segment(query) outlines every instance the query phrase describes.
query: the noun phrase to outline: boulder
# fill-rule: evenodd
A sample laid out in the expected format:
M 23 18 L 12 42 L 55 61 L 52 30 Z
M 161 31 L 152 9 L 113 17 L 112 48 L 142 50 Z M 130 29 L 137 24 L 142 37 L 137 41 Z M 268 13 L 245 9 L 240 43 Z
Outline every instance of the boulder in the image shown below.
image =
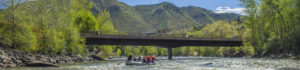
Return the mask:
M 5 54 L 4 55 L 0 55 L 0 62 L 3 63 L 7 63 L 11 61 L 11 58 Z
M 12 68 L 10 67 L 14 67 L 18 66 L 14 63 L 12 62 L 10 63 L 6 66 Z
M 61 64 L 65 64 L 65 61 L 57 61 L 57 63 Z
M 26 53 L 26 52 L 15 49 L 5 48 L 6 49 L 0 47 L 0 69 L 1 67 L 5 68 L 16 67 L 20 66 L 37 67 L 57 67 L 59 66 L 53 64 L 63 64 L 67 63 L 82 62 L 87 61 L 87 59 L 84 59 L 84 57 L 80 55 L 74 56 L 75 57 L 66 56 L 62 56 L 56 55 L 58 56 L 53 56 L 38 54 L 34 54 Z

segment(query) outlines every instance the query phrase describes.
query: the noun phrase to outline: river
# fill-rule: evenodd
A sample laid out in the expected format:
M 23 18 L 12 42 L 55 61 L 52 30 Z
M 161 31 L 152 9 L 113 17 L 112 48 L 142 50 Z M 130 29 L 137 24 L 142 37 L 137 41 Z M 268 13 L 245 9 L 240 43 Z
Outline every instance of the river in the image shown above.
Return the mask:
M 99 61 L 86 63 L 82 63 L 70 64 L 60 65 L 60 67 L 26 67 L 10 68 L 6 70 L 242 70 L 281 70 L 300 69 L 300 60 L 282 59 L 267 59 L 247 58 L 231 58 L 211 57 L 173 57 L 173 60 L 165 60 L 168 58 L 164 57 L 159 57 L 157 61 L 156 60 L 156 65 L 133 66 L 125 65 L 125 58 L 122 58 L 105 61 Z

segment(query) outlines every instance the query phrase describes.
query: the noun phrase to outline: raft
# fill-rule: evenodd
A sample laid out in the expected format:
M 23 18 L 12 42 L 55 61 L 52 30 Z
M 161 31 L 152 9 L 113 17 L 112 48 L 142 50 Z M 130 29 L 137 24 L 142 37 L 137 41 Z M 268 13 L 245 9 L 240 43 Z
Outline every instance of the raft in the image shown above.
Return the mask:
M 145 62 L 137 61 L 126 61 L 126 65 L 155 65 L 155 62 L 143 63 Z

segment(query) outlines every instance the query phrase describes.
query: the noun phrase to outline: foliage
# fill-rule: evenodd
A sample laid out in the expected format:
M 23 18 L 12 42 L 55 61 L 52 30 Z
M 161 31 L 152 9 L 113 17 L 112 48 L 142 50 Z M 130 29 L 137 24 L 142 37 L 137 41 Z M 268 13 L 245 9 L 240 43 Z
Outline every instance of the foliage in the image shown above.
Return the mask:
M 74 23 L 76 24 L 79 29 L 81 33 L 87 33 L 91 31 L 98 31 L 99 29 L 99 25 L 97 23 L 96 19 L 91 12 L 87 11 L 81 11 L 77 12 L 79 13 L 78 17 L 75 18 L 75 22 Z
M 12 48 L 16 48 L 32 53 L 39 53 L 55 55 L 68 55 L 83 54 L 87 54 L 88 52 L 86 48 L 84 39 L 80 35 L 81 32 L 99 31 L 103 33 L 118 34 L 119 32 L 115 30 L 111 23 L 110 14 L 106 11 L 103 13 L 96 16 L 90 11 L 93 5 L 91 1 L 85 0 L 69 0 L 65 1 L 57 0 L 40 0 L 20 2 L 16 2 L 12 0 L 8 3 L 12 5 L 0 13 L 2 15 L 0 23 L 0 44 Z M 111 48 L 101 48 L 107 51 L 111 51 L 111 53 L 105 53 L 105 55 L 112 55 Z
M 208 24 L 201 30 L 196 32 L 188 33 L 188 35 L 191 35 L 201 37 L 217 38 L 230 38 L 234 36 L 237 36 L 237 31 L 236 29 L 238 28 L 235 28 L 235 25 L 229 23 L 224 21 L 217 21 L 212 24 Z
M 101 11 L 103 12 L 97 16 L 97 20 L 99 27 L 99 29 L 98 29 L 101 35 L 102 34 L 123 34 L 119 32 L 117 32 L 119 31 L 115 29 L 112 23 L 112 21 L 110 17 L 110 13 L 106 10 L 103 10 L 105 11 Z
M 116 51 L 116 56 L 121 56 L 121 51 L 118 47 Z
M 216 21 L 212 24 L 208 24 L 205 26 L 199 29 L 200 28 L 195 28 L 195 27 L 190 30 L 185 34 L 190 35 L 196 37 L 200 37 L 217 38 L 237 38 L 241 37 L 241 36 L 240 32 L 244 31 L 242 29 L 242 27 L 240 23 L 239 25 L 237 21 L 234 21 L 230 23 L 225 21 L 219 20 L 217 21 Z M 182 55 L 191 55 L 196 54 L 202 56 L 220 56 L 222 57 L 233 56 L 234 53 L 240 53 L 238 52 L 248 53 L 252 54 L 251 53 L 248 49 L 246 50 L 240 50 L 243 48 L 239 47 L 234 48 L 228 47 L 192 47 L 188 48 L 179 48 L 183 51 L 182 52 L 186 51 L 189 53 L 185 53 Z M 182 49 L 186 49 L 187 50 L 182 50 Z M 189 48 L 193 48 L 194 49 L 192 49 Z
M 244 3 L 242 4 L 248 9 L 245 11 L 248 15 L 244 17 L 246 19 L 244 23 L 243 24 L 246 29 L 246 30 L 243 37 L 245 41 L 244 40 L 244 45 L 247 46 L 253 46 L 255 51 L 255 54 L 258 56 L 268 55 L 272 54 L 291 53 L 298 54 L 299 46 L 296 45 L 299 38 L 297 38 L 297 30 L 299 30 L 297 26 L 299 26 L 299 21 L 300 20 L 295 17 L 299 16 L 297 9 L 298 8 L 296 4 L 299 0 L 260 0 L 260 2 L 257 2 L 257 0 L 240 0 Z
M 102 58 L 107 58 L 109 56 L 113 56 L 114 55 L 113 52 L 113 48 L 114 46 L 109 45 L 105 45 L 100 47 L 100 52 L 98 54 L 99 57 Z

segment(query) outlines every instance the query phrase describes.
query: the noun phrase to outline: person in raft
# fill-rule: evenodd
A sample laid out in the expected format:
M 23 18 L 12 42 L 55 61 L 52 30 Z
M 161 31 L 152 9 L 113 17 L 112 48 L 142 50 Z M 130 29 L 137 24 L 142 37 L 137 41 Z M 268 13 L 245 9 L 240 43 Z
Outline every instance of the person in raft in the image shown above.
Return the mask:
M 151 57 L 151 62 L 154 63 L 155 63 L 156 58 L 153 54 Z
M 133 57 L 131 53 L 128 57 L 127 61 L 131 61 Z
M 149 64 L 151 61 L 151 59 L 149 55 L 147 56 L 146 57 L 146 61 L 147 59 L 146 63 Z
M 138 56 L 137 62 L 138 61 L 142 61 L 143 56 Z
M 142 63 L 146 63 L 147 61 L 146 62 L 146 57 L 143 57 L 142 59 Z

